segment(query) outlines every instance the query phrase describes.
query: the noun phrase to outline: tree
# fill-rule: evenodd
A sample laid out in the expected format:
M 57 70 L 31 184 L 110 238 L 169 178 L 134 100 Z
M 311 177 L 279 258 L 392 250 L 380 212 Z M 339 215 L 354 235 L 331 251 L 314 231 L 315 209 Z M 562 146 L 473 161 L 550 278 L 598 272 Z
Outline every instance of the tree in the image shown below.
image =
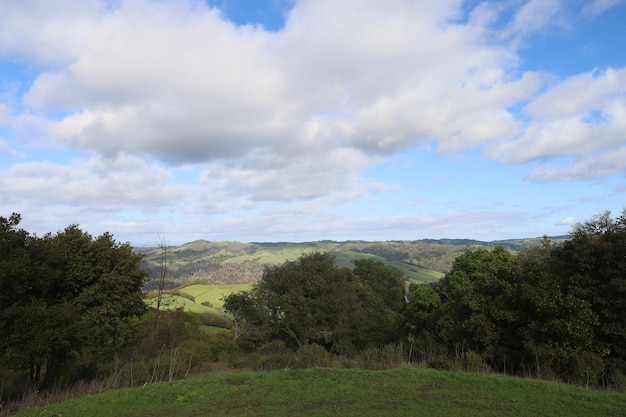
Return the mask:
M 369 346 L 381 346 L 397 337 L 400 315 L 389 306 L 399 307 L 390 294 L 396 294 L 401 304 L 404 283 L 398 279 L 398 273 L 378 263 L 364 262 L 358 263 L 357 272 L 337 267 L 331 255 L 324 253 L 303 254 L 297 261 L 286 262 L 282 265 L 266 267 L 262 279 L 251 292 L 231 294 L 225 300 L 225 308 L 232 313 L 238 326 L 245 323 L 250 334 L 263 335 L 266 342 L 270 340 L 281 340 L 296 351 L 306 344 L 317 343 L 330 351 L 349 355 Z M 395 287 L 389 288 L 383 282 L 394 283 Z M 377 278 L 384 284 L 379 285 Z
M 355 266 L 353 272 L 358 278 L 362 282 L 372 289 L 375 294 L 380 297 L 385 307 L 394 312 L 399 313 L 404 309 L 404 296 L 405 280 L 402 272 L 391 268 L 381 262 L 370 259 L 357 259 L 353 261 Z
M 98 360 L 110 358 L 133 338 L 131 320 L 145 312 L 146 308 L 142 298 L 141 287 L 148 275 L 141 267 L 141 255 L 135 254 L 129 244 L 118 244 L 108 232 L 94 239 L 74 225 L 54 235 L 48 234 L 40 239 L 16 228 L 20 218 L 13 216 L 8 220 L 0 217 L 0 244 L 3 250 L 0 265 L 0 282 L 3 288 L 0 309 L 0 321 L 3 333 L 0 360 L 14 369 L 29 370 L 32 385 L 49 386 L 62 375 L 63 368 L 72 358 L 83 355 Z
M 518 268 L 516 257 L 501 246 L 497 246 L 491 250 L 481 249 L 466 252 L 455 259 L 452 269 L 441 281 L 436 289 L 441 299 L 442 305 L 438 313 L 437 330 L 446 345 L 462 351 L 470 350 L 487 357 L 494 364 L 500 356 L 505 354 L 504 348 L 513 336 L 510 331 L 515 321 L 515 311 L 511 308 L 515 286 L 514 281 Z
M 404 311 L 405 329 L 407 335 L 410 342 L 408 358 L 411 362 L 415 350 L 423 354 L 433 350 L 436 336 L 436 320 L 437 314 L 441 306 L 441 299 L 438 293 L 430 286 L 426 284 L 421 284 L 411 283 L 409 287 L 408 296 L 408 301 Z
M 626 208 L 615 220 L 607 211 L 573 227 L 572 238 L 556 249 L 553 254 L 553 273 L 558 276 L 567 294 L 586 304 L 597 320 L 597 325 L 593 326 L 591 338 L 594 344 L 588 347 L 588 351 L 593 352 L 602 357 L 608 363 L 607 375 L 616 370 L 626 371 Z

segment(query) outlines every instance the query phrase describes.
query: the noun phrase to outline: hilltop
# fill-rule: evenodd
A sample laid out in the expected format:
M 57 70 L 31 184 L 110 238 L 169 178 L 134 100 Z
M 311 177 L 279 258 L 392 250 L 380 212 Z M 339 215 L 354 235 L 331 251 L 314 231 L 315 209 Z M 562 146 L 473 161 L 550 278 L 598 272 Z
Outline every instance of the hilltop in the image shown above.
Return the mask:
M 355 259 L 368 258 L 384 262 L 387 265 L 402 271 L 407 279 L 414 282 L 433 282 L 439 280 L 450 268 L 456 256 L 470 249 L 500 245 L 514 252 L 520 251 L 538 245 L 543 238 L 533 238 L 501 240 L 488 242 L 468 239 L 427 239 L 411 241 L 380 241 L 376 242 L 358 241 L 324 241 L 296 243 L 284 242 L 258 242 L 246 243 L 229 241 L 215 242 L 199 240 L 176 246 L 167 247 L 167 279 L 166 288 L 173 288 L 193 282 L 212 284 L 238 284 L 254 282 L 261 278 L 264 264 L 279 264 L 296 259 L 303 254 L 317 251 L 332 253 L 339 266 L 351 267 Z M 150 282 L 146 285 L 145 290 L 154 289 L 162 252 L 160 247 L 137 249 L 145 255 L 144 265 L 150 272 Z M 567 236 L 549 237 L 553 241 L 563 241 Z
M 583 415 L 591 417 L 621 416 L 626 406 L 626 396 L 620 393 L 593 390 L 542 381 L 528 380 L 503 376 L 406 367 L 381 371 L 371 371 L 356 369 L 324 369 L 284 370 L 254 373 L 211 374 L 187 380 L 148 385 L 144 387 L 113 391 L 40 408 L 25 409 L 17 415 L 23 417 L 38 416 L 91 417 L 106 416 L 228 416 L 234 415 L 245 416 L 320 416 L 331 415 L 354 416 L 474 416 L 481 417 L 509 415 L 562 417 Z

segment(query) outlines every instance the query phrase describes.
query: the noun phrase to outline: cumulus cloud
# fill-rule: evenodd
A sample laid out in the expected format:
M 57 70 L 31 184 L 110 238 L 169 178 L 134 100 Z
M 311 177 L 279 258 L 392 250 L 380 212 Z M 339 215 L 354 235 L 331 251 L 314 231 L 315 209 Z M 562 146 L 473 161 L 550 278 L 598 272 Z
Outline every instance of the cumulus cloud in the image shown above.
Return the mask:
M 234 161 L 224 164 L 213 164 L 205 170 L 202 178 L 204 185 L 213 190 L 221 189 L 238 197 L 245 196 L 253 200 L 264 200 L 285 201 L 316 198 L 338 191 L 346 191 L 358 185 L 356 173 L 373 164 L 376 160 L 348 147 L 325 151 L 324 159 L 320 158 L 321 152 L 287 158 L 272 153 L 261 153 L 240 161 Z M 275 161 L 277 158 L 286 160 Z
M 625 168 L 611 153 L 623 146 L 626 115 L 624 68 L 599 71 L 554 82 L 547 73 L 519 71 L 518 46 L 524 39 L 553 25 L 563 8 L 562 0 L 527 0 L 514 14 L 508 25 L 494 27 L 504 7 L 489 1 L 468 9 L 461 0 L 390 1 L 358 0 L 301 0 L 294 2 L 280 31 L 266 31 L 262 26 L 234 25 L 217 9 L 195 0 L 135 0 L 116 2 L 101 0 L 64 0 L 57 2 L 9 0 L 0 17 L 0 55 L 11 56 L 39 69 L 21 100 L 24 110 L 10 119 L 15 133 L 28 143 L 45 141 L 95 154 L 90 163 L 66 168 L 43 162 L 15 166 L 7 175 L 24 180 L 26 194 L 44 192 L 47 179 L 56 177 L 64 184 L 66 196 L 76 196 L 80 187 L 88 188 L 80 198 L 107 202 L 113 207 L 122 195 L 131 203 L 148 199 L 150 192 L 162 198 L 183 193 L 167 181 L 165 168 L 135 160 L 148 176 L 123 166 L 120 176 L 99 174 L 94 164 L 98 161 L 119 161 L 146 156 L 173 166 L 192 164 L 203 168 L 201 191 L 228 206 L 241 198 L 253 205 L 261 201 L 311 200 L 336 193 L 364 192 L 372 187 L 359 174 L 390 155 L 422 142 L 434 142 L 440 154 L 484 146 L 486 155 L 513 164 L 560 156 L 573 157 L 569 167 L 539 166 L 527 178 L 542 181 L 609 175 Z M 125 174 L 146 192 L 132 196 L 114 186 Z M 595 0 L 595 10 L 605 10 L 617 2 Z M 526 102 L 521 116 L 509 109 Z M 16 192 L 6 180 L 2 187 L 11 193 Z M 31 172 L 40 172 L 39 183 L 31 178 Z
M 534 169 L 527 175 L 527 179 L 540 182 L 561 180 L 570 181 L 592 179 L 607 176 L 617 172 L 626 172 L 626 146 L 597 156 L 577 159 L 565 166 L 558 166 L 549 164 L 540 166 Z
M 542 181 L 555 180 L 576 180 L 610 175 L 624 170 L 626 165 L 623 159 L 626 141 L 626 69 L 607 69 L 573 76 L 552 86 L 526 106 L 523 111 L 532 119 L 517 138 L 491 146 L 487 151 L 490 156 L 499 158 L 507 162 L 518 163 L 545 159 L 551 157 L 569 157 L 574 159 L 567 167 L 560 167 L 548 164 L 536 168 L 528 175 L 529 179 Z
M 0 16 L 0 55 L 7 55 L 26 60 L 29 64 L 40 68 L 61 67 L 72 62 L 85 46 L 85 40 L 89 39 L 103 14 L 109 12 L 108 1 L 94 0 L 60 0 L 53 2 L 42 0 L 7 0 L 2 2 L 2 12 Z
M 268 32 L 259 27 L 238 27 L 225 20 L 218 10 L 186 2 L 151 2 L 139 0 L 121 3 L 115 13 L 101 14 L 69 65 L 40 75 L 24 98 L 27 105 L 43 114 L 61 109 L 69 114 L 50 126 L 52 140 L 109 154 L 122 151 L 147 153 L 171 162 L 198 162 L 226 157 L 240 157 L 259 148 L 303 151 L 311 143 L 348 144 L 374 153 L 400 150 L 419 140 L 437 140 L 445 152 L 455 150 L 513 134 L 518 125 L 505 108 L 528 95 L 536 81 L 531 75 L 519 80 L 507 80 L 507 69 L 516 63 L 512 51 L 484 44 L 484 27 L 474 24 L 463 25 L 452 23 L 460 2 L 410 2 L 398 0 L 383 5 L 379 3 L 306 1 L 296 3 L 280 33 Z
M 61 206 L 87 206 L 99 211 L 126 210 L 166 208 L 175 204 L 186 196 L 184 188 L 170 183 L 171 175 L 165 169 L 129 155 L 120 155 L 114 159 L 104 159 L 97 156 L 87 160 L 76 160 L 69 164 L 62 165 L 46 161 L 17 163 L 0 172 L 0 193 L 3 197 L 2 206 L 6 208 L 10 205 L 26 201 L 31 205 L 38 207 Z

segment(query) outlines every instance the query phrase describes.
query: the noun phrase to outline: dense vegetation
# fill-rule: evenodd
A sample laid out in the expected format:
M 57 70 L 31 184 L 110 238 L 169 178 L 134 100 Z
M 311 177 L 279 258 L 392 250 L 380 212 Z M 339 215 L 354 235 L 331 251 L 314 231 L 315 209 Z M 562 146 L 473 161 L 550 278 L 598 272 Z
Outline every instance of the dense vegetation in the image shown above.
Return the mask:
M 55 385 L 71 363 L 82 365 L 75 372 L 88 376 L 95 363 L 109 360 L 133 338 L 133 320 L 145 313 L 146 307 L 142 298 L 141 287 L 146 279 L 146 272 L 140 268 L 141 259 L 128 244 L 117 244 L 109 233 L 95 238 L 72 225 L 59 233 L 36 237 L 17 227 L 21 219 L 17 213 L 8 218 L 0 217 L 0 330 L 0 364 L 14 371 L 28 371 L 28 385 L 42 389 Z
M 440 361 L 442 367 L 459 356 L 483 363 L 486 368 L 511 374 L 558 378 L 577 383 L 625 388 L 626 358 L 626 211 L 615 220 L 605 213 L 575 227 L 571 239 L 557 246 L 547 239 L 539 246 L 514 255 L 502 246 L 468 251 L 456 258 L 449 273 L 436 285 L 411 284 L 403 303 L 403 280 L 394 269 L 372 260 L 356 260 L 354 270 L 337 267 L 331 255 L 318 253 L 304 255 L 296 261 L 266 268 L 262 280 L 250 291 L 233 294 L 226 299 L 225 306 L 235 317 L 236 337 L 241 347 L 252 349 L 277 340 L 296 350 L 312 342 L 335 354 L 352 356 L 369 348 L 381 348 L 386 344 L 392 343 L 405 347 L 406 360 Z
M 39 238 L 19 228 L 20 216 L 0 217 L 0 391 L 5 400 L 31 393 L 52 393 L 85 383 L 94 383 L 98 390 L 143 385 L 226 369 L 267 370 L 316 367 L 385 369 L 409 363 L 440 369 L 491 372 L 562 380 L 576 384 L 626 390 L 626 210 L 615 220 L 607 212 L 574 227 L 570 239 L 555 243 L 546 238 L 541 245 L 521 248 L 466 246 L 439 282 L 422 283 L 407 279 L 404 271 L 370 253 L 375 250 L 388 260 L 400 242 L 369 244 L 358 242 L 361 249 L 352 246 L 350 252 L 360 254 L 348 264 L 343 252 L 309 251 L 281 264 L 269 262 L 262 269 L 261 279 L 219 301 L 201 285 L 162 295 L 184 299 L 207 310 L 166 309 L 167 298 L 149 308 L 141 289 L 148 277 L 142 253 L 137 253 L 127 244 L 118 244 L 109 233 L 95 238 L 74 226 Z M 238 247 L 245 262 L 261 254 L 246 245 Z M 212 309 L 223 302 L 229 316 Z M 224 247 L 214 255 L 232 259 Z M 161 262 L 161 277 L 166 277 L 168 262 Z M 273 249 L 284 251 L 286 246 L 276 244 Z

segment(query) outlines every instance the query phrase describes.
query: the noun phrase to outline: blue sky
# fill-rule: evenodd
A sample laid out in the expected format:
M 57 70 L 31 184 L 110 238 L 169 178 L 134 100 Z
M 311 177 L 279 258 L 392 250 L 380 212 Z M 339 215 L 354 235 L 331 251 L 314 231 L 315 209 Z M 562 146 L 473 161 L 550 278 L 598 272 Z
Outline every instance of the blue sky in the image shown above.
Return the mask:
M 567 234 L 572 225 L 607 210 L 618 216 L 626 203 L 626 0 L 512 0 L 490 1 L 434 0 L 115 0 L 4 0 L 0 6 L 0 216 L 22 213 L 22 227 L 39 235 L 76 224 L 95 235 L 108 231 L 136 246 L 154 245 L 164 238 L 173 245 L 199 239 L 216 241 L 411 240 L 426 238 L 469 238 L 488 240 Z

